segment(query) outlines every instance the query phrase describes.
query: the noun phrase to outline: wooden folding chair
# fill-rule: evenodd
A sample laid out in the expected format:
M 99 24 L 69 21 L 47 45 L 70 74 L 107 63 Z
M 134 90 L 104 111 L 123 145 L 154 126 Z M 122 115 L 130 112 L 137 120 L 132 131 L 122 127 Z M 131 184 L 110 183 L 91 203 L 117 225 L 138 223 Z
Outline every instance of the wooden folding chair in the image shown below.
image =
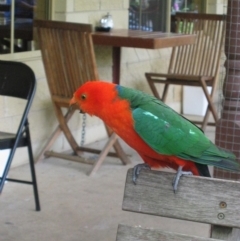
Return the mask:
M 196 34 L 196 40 L 195 44 L 182 46 L 173 48 L 171 56 L 170 63 L 167 74 L 159 73 L 146 73 L 145 75 L 152 91 L 155 96 L 165 102 L 170 85 L 195 86 L 201 87 L 208 102 L 208 105 L 204 116 L 203 121 L 192 121 L 197 124 L 200 124 L 202 129 L 205 130 L 206 125 L 214 125 L 218 118 L 218 114 L 213 102 L 213 97 L 215 93 L 217 85 L 216 85 L 219 69 L 221 56 L 225 34 L 225 15 L 207 14 L 185 13 L 176 13 L 176 32 L 181 33 Z M 162 96 L 160 96 L 155 84 L 160 84 L 164 84 Z M 212 113 L 215 122 L 211 124 L 209 121 L 210 113 Z M 210 93 L 209 92 L 207 86 L 212 87 Z
M 109 137 L 109 139 L 105 147 L 101 151 L 95 149 L 80 147 L 74 138 L 67 124 L 75 111 L 75 109 L 69 109 L 69 103 L 75 90 L 85 82 L 93 80 L 95 81 L 99 79 L 97 70 L 94 50 L 91 36 L 92 28 L 91 24 L 83 24 L 53 21 L 36 20 L 34 24 L 37 30 L 38 40 L 42 54 L 42 56 L 48 84 L 54 108 L 59 124 L 43 149 L 38 159 L 42 159 L 43 155 L 48 156 L 53 156 L 74 161 L 94 164 L 92 169 L 90 175 L 96 172 L 105 158 L 108 154 L 120 158 L 123 164 L 129 163 L 129 160 L 119 143 L 116 134 L 106 127 Z M 49 151 L 55 141 L 61 132 L 63 132 L 73 151 L 76 156 Z M 92 162 L 80 156 L 83 151 L 95 153 L 99 153 L 98 161 Z M 68 113 L 64 116 L 61 108 L 68 108 Z M 109 153 L 110 147 L 114 147 L 116 153 Z

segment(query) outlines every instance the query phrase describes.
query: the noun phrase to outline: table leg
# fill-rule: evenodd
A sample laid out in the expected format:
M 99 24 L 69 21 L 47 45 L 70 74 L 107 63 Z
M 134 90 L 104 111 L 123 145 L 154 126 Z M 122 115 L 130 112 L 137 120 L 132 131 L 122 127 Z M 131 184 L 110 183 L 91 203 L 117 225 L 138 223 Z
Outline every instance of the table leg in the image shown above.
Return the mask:
M 121 55 L 121 49 L 120 47 L 116 47 L 114 46 L 112 50 L 112 58 L 113 62 L 112 71 L 112 82 L 116 84 L 120 84 L 120 71 Z

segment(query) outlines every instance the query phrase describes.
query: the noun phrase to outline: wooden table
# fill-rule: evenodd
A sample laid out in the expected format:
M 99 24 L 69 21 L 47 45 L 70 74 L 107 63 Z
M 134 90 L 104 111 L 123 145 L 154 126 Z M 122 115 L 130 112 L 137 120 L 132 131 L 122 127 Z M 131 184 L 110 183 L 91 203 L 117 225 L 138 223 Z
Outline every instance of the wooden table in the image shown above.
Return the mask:
M 143 48 L 148 49 L 155 49 L 171 47 L 184 45 L 189 44 L 193 44 L 195 40 L 195 35 L 189 35 L 173 33 L 153 32 L 149 32 L 138 30 L 118 29 L 114 29 L 109 32 L 94 32 L 92 36 L 94 44 L 99 45 L 112 46 L 113 48 L 112 54 L 113 64 L 113 68 L 112 72 L 113 76 L 113 83 L 120 84 L 120 69 L 121 51 L 121 47 Z

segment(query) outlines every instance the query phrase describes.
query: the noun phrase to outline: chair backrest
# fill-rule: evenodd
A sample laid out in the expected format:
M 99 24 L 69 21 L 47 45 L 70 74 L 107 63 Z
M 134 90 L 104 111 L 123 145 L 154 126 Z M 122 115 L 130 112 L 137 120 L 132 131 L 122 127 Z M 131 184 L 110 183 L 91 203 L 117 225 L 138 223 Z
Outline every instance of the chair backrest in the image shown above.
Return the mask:
M 38 35 L 38 40 L 42 54 L 43 61 L 50 91 L 52 97 L 71 98 L 75 90 L 86 81 L 94 80 L 98 80 L 98 74 L 96 64 L 94 51 L 91 34 L 92 30 L 92 26 L 89 24 L 84 24 L 55 21 L 35 20 L 34 25 L 36 27 Z
M 175 176 L 175 173 L 152 170 L 142 170 L 137 180 L 137 186 L 132 182 L 133 169 L 128 169 L 123 200 L 122 209 L 126 211 L 134 212 L 151 215 L 196 222 L 201 223 L 212 224 L 212 237 L 217 239 L 212 239 L 186 235 L 158 230 L 152 228 L 145 229 L 137 227 L 128 227 L 124 225 L 120 225 L 118 231 L 117 241 L 130 240 L 148 240 L 155 241 L 164 240 L 168 241 L 179 240 L 213 241 L 220 240 L 230 240 L 235 241 L 239 240 L 240 234 L 240 215 L 239 200 L 240 182 L 212 178 L 189 176 L 182 176 L 176 193 L 173 192 L 172 181 Z
M 36 82 L 34 73 L 30 67 L 23 63 L 11 61 L 4 61 L 0 60 L 0 95 L 5 96 L 15 97 L 30 100 L 35 92 L 35 88 Z
M 19 98 L 27 100 L 20 123 L 18 129 L 15 142 L 13 150 L 17 145 L 17 144 L 24 126 L 26 123 L 28 114 L 36 91 L 36 82 L 35 75 L 32 69 L 24 63 L 11 61 L 0 61 L 0 96 L 6 96 Z
M 3 96 L 14 97 L 28 100 L 26 102 L 25 108 L 23 111 L 22 117 L 19 124 L 11 150 L 10 155 L 9 153 L 8 161 L 6 165 L 1 179 L 0 186 L 0 193 L 1 191 L 8 172 L 10 168 L 11 162 L 17 147 L 20 139 L 24 130 L 24 126 L 28 124 L 27 118 L 35 94 L 36 88 L 36 81 L 34 73 L 30 67 L 23 63 L 11 61 L 0 61 L 0 95 Z
M 195 44 L 182 46 L 173 48 L 169 68 L 169 73 L 174 74 L 189 75 L 202 76 L 211 76 L 213 77 L 217 75 L 219 69 L 219 65 L 221 57 L 221 53 L 223 49 L 223 44 L 225 35 L 226 15 L 208 14 L 186 13 L 176 13 L 176 32 L 181 33 L 196 34 L 196 40 Z

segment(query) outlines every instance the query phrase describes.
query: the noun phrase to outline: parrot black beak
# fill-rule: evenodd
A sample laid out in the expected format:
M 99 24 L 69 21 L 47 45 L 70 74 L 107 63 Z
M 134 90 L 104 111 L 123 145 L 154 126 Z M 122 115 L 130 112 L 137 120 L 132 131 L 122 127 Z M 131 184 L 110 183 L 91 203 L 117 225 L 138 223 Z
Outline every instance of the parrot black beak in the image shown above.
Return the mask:
M 85 112 L 84 111 L 80 109 L 80 112 L 78 113 L 85 114 Z
M 74 96 L 73 96 L 69 103 L 69 105 L 70 107 L 78 103 L 77 102 L 77 101 Z
M 75 109 L 79 109 L 79 113 L 84 114 L 85 112 L 79 108 L 79 106 L 75 103 L 76 104 L 71 104 L 69 107 L 70 110 Z
M 78 108 L 79 109 L 81 114 L 82 114 L 86 113 L 82 111 L 80 107 L 80 106 L 77 105 L 77 102 L 74 96 L 70 101 L 69 106 L 70 109 L 74 108 Z

